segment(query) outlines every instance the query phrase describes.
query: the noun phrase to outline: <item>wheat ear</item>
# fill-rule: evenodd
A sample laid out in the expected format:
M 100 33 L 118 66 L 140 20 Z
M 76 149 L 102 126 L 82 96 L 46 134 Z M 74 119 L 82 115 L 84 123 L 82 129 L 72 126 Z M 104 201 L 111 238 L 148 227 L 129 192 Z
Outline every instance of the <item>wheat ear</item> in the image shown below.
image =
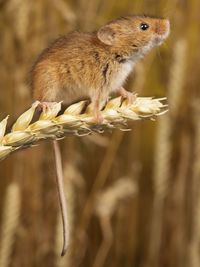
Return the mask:
M 103 122 L 102 124 L 97 124 L 94 119 L 92 111 L 91 105 L 88 105 L 84 113 L 83 111 L 86 106 L 86 101 L 82 101 L 69 106 L 64 112 L 64 113 L 58 116 L 57 115 L 61 109 L 61 102 L 54 105 L 54 108 L 42 112 L 39 118 L 36 122 L 31 123 L 33 116 L 38 105 L 39 100 L 32 104 L 31 108 L 22 114 L 13 125 L 11 132 L 5 135 L 8 117 L 8 116 L 0 122 L 0 161 L 6 157 L 11 153 L 17 150 L 32 146 L 34 144 L 39 141 L 49 139 L 56 139 L 74 135 L 78 136 L 82 136 L 97 132 L 101 133 L 107 130 L 117 128 L 121 130 L 127 130 L 127 121 L 132 120 L 153 119 L 157 116 L 167 112 L 166 98 L 160 98 L 154 99 L 151 97 L 136 97 L 134 104 L 128 104 L 126 100 L 123 101 L 122 97 L 117 97 L 108 102 L 102 112 Z

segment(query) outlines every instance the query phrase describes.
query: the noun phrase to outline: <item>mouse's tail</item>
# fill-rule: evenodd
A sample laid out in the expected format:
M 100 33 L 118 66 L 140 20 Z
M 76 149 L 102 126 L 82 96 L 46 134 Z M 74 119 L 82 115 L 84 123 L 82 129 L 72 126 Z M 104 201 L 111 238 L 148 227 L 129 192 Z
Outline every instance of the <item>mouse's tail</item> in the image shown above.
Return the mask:
M 57 140 L 53 140 L 53 146 L 55 163 L 56 175 L 56 179 L 58 192 L 59 200 L 61 211 L 63 227 L 63 247 L 62 251 L 61 256 L 64 256 L 67 250 L 69 241 L 69 231 L 68 220 L 67 207 L 64 189 L 63 178 L 62 163 L 60 150 L 59 145 Z

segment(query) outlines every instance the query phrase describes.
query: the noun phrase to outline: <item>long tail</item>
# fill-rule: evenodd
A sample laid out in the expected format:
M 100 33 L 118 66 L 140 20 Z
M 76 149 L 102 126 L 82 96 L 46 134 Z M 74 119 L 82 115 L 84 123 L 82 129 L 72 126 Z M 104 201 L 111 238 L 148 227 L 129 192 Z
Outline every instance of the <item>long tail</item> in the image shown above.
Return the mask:
M 60 150 L 59 145 L 57 140 L 53 140 L 53 146 L 55 163 L 56 175 L 57 188 L 58 190 L 59 200 L 61 211 L 63 227 L 63 247 L 62 251 L 61 256 L 64 256 L 66 252 L 68 247 L 69 237 L 68 216 L 67 213 L 67 208 L 65 194 L 64 189 L 63 178 L 62 163 Z

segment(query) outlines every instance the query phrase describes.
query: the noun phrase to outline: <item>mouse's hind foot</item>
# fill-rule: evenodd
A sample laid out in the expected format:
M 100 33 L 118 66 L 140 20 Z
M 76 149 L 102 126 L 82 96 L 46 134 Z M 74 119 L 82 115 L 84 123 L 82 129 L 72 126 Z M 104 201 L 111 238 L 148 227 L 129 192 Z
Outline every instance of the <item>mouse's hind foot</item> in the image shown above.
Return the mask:
M 120 87 L 118 91 L 121 96 L 127 99 L 129 105 L 130 104 L 134 104 L 134 101 L 135 103 L 137 97 L 136 94 L 130 93 L 132 92 L 127 91 L 122 87 Z
M 38 105 L 41 111 L 46 112 L 54 109 L 54 108 L 57 103 L 58 102 L 40 102 L 39 105 Z

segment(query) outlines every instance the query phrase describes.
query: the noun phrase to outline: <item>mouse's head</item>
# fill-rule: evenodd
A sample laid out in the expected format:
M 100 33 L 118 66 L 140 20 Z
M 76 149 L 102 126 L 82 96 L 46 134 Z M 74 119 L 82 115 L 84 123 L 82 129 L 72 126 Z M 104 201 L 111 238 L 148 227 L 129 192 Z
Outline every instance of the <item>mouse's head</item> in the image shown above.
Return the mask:
M 127 54 L 140 57 L 142 56 L 155 46 L 160 45 L 164 39 L 166 39 L 169 34 L 170 27 L 169 20 L 165 19 L 152 17 L 143 15 L 139 16 L 133 15 L 129 15 L 131 16 L 122 17 L 111 22 L 98 30 L 97 36 L 100 41 L 114 49 L 123 51 Z

